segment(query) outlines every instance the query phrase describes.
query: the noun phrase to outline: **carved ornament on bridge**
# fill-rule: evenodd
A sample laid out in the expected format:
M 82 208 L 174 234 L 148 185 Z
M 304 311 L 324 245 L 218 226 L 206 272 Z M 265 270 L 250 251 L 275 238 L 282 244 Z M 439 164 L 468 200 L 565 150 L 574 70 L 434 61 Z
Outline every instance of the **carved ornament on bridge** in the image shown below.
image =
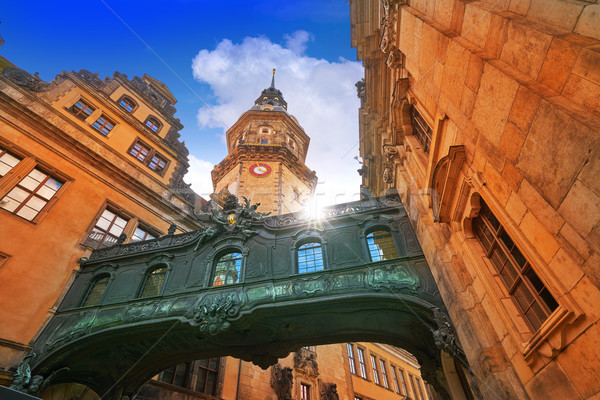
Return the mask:
M 198 326 L 201 334 L 208 334 L 214 336 L 228 329 L 231 325 L 229 320 L 235 317 L 239 314 L 241 307 L 241 303 L 237 295 L 233 293 L 231 294 L 223 294 L 213 297 L 205 297 L 198 306 L 193 316 L 193 320 Z

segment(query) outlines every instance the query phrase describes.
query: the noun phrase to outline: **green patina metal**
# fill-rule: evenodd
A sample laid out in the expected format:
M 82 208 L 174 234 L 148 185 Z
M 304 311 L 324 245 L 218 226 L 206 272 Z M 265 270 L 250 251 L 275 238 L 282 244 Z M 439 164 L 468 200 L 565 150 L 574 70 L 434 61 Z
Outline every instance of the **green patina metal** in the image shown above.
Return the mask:
M 33 376 L 44 378 L 44 388 L 53 383 L 76 382 L 87 385 L 100 394 L 112 398 L 134 393 L 141 384 L 163 369 L 182 361 L 226 355 L 242 358 L 265 368 L 301 346 L 358 340 L 383 342 L 403 347 L 415 354 L 423 366 L 423 377 L 435 384 L 441 348 L 460 357 L 460 352 L 438 291 L 400 200 L 396 197 L 365 200 L 329 208 L 323 220 L 308 221 L 295 214 L 264 218 L 247 199 L 242 206 L 232 197 L 222 210 L 214 209 L 204 218 L 213 224 L 203 230 L 130 244 L 121 244 L 93 252 L 82 268 L 55 315 L 37 340 L 28 365 Z M 215 264 L 222 255 L 232 251 L 243 254 L 239 280 L 235 284 L 212 287 Z M 365 236 L 375 229 L 390 231 L 399 257 L 390 260 L 371 262 Z M 298 274 L 297 248 L 309 239 L 322 245 L 324 270 Z M 167 267 L 166 278 L 159 296 L 138 298 L 147 274 L 158 266 Z M 82 307 L 83 300 L 94 280 L 105 276 L 111 277 L 98 305 Z

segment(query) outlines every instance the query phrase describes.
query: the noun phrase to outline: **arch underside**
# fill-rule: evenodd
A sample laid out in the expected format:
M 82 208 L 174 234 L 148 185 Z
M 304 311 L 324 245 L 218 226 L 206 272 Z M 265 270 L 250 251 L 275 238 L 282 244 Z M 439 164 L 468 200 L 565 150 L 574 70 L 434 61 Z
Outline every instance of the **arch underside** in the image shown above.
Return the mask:
M 186 317 L 164 318 L 135 322 L 91 333 L 55 349 L 35 366 L 33 373 L 47 376 L 55 372 L 53 384 L 64 382 L 77 382 L 88 386 L 102 396 L 115 391 L 132 394 L 146 381 L 165 368 L 184 361 L 229 355 L 249 361 L 266 368 L 304 345 L 315 345 L 353 341 L 367 341 L 384 343 L 401 347 L 415 354 L 421 362 L 440 365 L 439 354 L 432 333 L 437 327 L 432 310 L 435 306 L 414 296 L 396 293 L 374 292 L 356 295 L 336 295 L 318 298 L 305 297 L 300 299 L 255 307 L 248 311 L 241 310 L 232 318 L 222 318 L 219 310 L 200 311 L 202 318 Z M 231 307 L 223 312 L 231 314 Z

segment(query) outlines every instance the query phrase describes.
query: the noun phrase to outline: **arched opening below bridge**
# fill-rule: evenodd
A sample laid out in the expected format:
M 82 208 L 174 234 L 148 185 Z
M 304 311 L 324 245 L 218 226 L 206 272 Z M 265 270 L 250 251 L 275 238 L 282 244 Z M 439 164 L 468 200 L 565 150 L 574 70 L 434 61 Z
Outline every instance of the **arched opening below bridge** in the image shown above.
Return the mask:
M 423 378 L 435 387 L 437 392 L 445 398 L 451 398 L 455 391 L 449 388 L 441 350 L 451 351 L 455 357 L 461 357 L 445 313 L 437 307 L 413 295 L 394 293 L 381 288 L 368 293 L 334 295 L 315 297 L 305 293 L 293 301 L 256 306 L 245 312 L 240 297 L 224 294 L 205 299 L 196 314 L 173 318 L 135 319 L 129 323 L 93 332 L 55 348 L 35 364 L 32 373 L 52 378 L 52 385 L 75 382 L 87 386 L 103 399 L 121 400 L 123 396 L 132 397 L 143 383 L 163 370 L 178 363 L 200 359 L 229 355 L 267 368 L 302 346 L 327 344 L 355 341 L 384 343 L 405 349 L 415 355 L 421 365 Z M 145 307 L 153 308 L 151 302 L 146 302 Z

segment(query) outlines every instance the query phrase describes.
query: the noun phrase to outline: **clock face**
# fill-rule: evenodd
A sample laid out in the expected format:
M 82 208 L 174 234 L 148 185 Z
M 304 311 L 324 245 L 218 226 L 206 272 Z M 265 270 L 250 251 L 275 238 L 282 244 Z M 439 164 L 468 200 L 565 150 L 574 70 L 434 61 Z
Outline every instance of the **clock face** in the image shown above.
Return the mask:
M 271 172 L 271 167 L 267 164 L 259 163 L 255 163 L 249 167 L 249 171 L 252 175 L 260 177 L 268 176 Z

